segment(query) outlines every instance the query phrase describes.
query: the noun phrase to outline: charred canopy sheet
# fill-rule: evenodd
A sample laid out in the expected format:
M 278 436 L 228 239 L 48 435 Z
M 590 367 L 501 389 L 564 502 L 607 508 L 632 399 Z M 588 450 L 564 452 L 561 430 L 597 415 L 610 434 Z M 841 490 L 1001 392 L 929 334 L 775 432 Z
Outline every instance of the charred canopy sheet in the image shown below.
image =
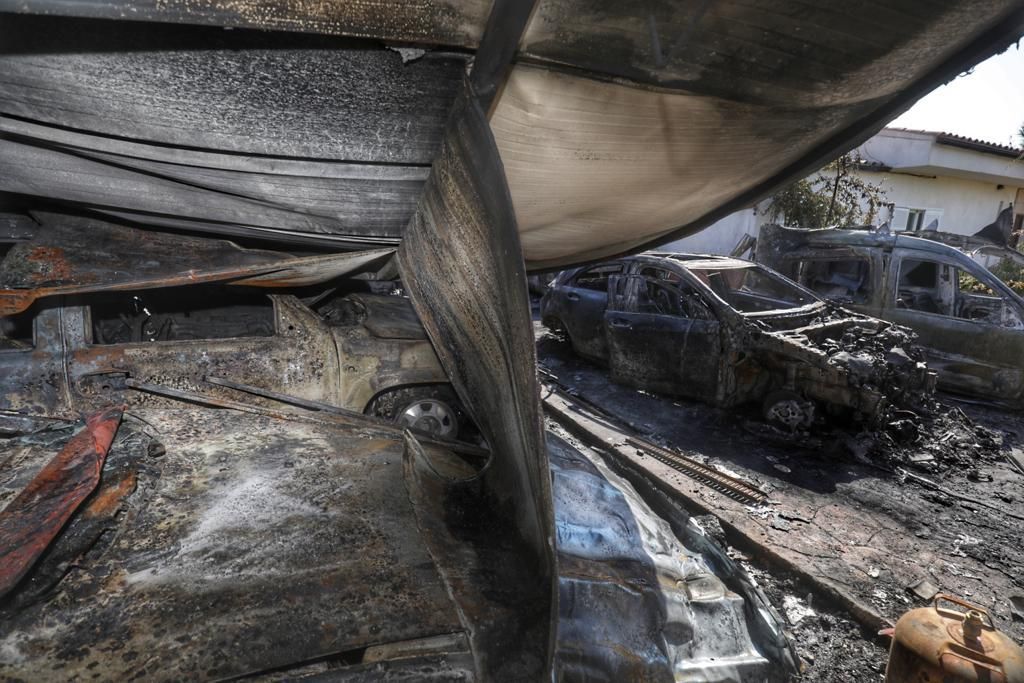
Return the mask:
M 491 132 L 478 101 L 470 95 L 467 82 L 467 96 L 460 99 L 420 204 L 398 252 L 399 266 L 413 302 L 449 376 L 495 454 L 482 477 L 499 516 L 516 520 L 516 528 L 534 554 L 538 576 L 551 578 L 554 563 L 552 502 L 535 370 L 536 360 L 524 267 L 521 259 L 515 217 Z
M 304 3 L 281 0 L 80 0 L 0 0 L 0 78 L 0 191 L 64 201 L 153 224 L 322 241 L 349 246 L 396 242 L 411 216 L 459 87 L 468 54 L 479 47 L 491 3 L 478 1 Z M 1024 29 L 1024 4 L 1019 0 L 848 3 L 663 1 L 644 5 L 588 0 L 540 0 L 519 44 L 510 80 L 496 101 L 492 121 L 517 216 L 524 254 L 530 268 L 559 267 L 622 252 L 690 233 L 852 146 L 927 91 L 1017 38 Z M 408 62 L 380 42 L 422 44 L 427 53 Z M 175 23 L 173 28 L 146 23 L 91 21 L 83 17 Z M 221 26 L 266 29 L 274 33 L 211 30 Z M 77 17 L 20 16 L 20 12 Z
M 56 200 L 149 224 L 291 240 L 305 237 L 344 247 L 395 245 L 411 215 L 436 150 L 465 66 L 463 55 L 429 55 L 406 65 L 396 52 L 343 39 L 142 24 L 72 21 L 0 14 L 0 190 Z

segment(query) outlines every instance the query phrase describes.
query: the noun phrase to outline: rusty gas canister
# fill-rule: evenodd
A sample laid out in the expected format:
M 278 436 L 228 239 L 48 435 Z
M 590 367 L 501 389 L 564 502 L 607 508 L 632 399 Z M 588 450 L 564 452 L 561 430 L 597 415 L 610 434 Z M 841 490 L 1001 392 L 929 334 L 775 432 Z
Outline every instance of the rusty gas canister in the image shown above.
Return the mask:
M 1024 651 L 1009 638 L 996 629 L 988 612 L 982 608 L 941 593 L 934 598 L 931 606 L 912 610 L 904 614 L 895 625 L 885 679 L 887 683 L 1024 683 Z M 939 604 L 948 603 L 963 607 L 965 612 Z

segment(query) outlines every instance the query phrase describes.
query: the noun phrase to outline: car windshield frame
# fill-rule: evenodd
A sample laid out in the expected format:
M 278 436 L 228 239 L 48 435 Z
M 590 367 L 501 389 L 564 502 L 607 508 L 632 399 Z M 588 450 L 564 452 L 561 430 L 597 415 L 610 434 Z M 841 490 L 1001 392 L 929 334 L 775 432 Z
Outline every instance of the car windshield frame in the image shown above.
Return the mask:
M 727 308 L 744 317 L 759 317 L 793 313 L 824 306 L 824 300 L 808 289 L 778 273 L 759 264 L 750 262 L 706 259 L 683 262 L 683 267 L 697 282 Z M 723 287 L 715 287 L 707 273 L 731 270 L 742 270 L 753 271 L 760 277 L 785 290 L 789 290 L 797 301 L 785 305 L 756 310 L 745 310 L 737 305 L 734 295 L 737 293 L 744 294 L 740 289 L 733 289 L 726 284 L 725 291 L 720 291 Z M 753 294 L 760 299 L 781 303 L 785 300 L 766 294 Z

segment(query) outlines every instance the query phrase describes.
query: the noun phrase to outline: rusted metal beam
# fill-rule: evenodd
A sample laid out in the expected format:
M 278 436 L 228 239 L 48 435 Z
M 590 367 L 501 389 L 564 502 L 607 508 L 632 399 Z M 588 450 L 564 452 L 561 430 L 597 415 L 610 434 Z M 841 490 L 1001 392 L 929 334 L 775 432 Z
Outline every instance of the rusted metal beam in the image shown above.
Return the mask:
M 128 291 L 216 282 L 267 288 L 303 286 L 323 282 L 360 270 L 380 266 L 395 250 L 388 248 L 356 252 L 297 257 L 287 253 L 243 248 L 224 240 L 169 234 L 130 228 L 100 221 L 42 213 L 44 222 L 32 239 L 14 246 L 0 264 L 0 316 L 20 313 L 40 297 L 103 291 Z M 110 268 L 116 262 L 119 268 Z
M 57 536 L 68 520 L 81 504 L 97 487 L 108 450 L 117 431 L 123 411 L 123 407 L 110 407 L 87 416 L 85 429 L 74 435 L 62 449 L 0 514 L 0 596 L 5 595 L 16 586 Z

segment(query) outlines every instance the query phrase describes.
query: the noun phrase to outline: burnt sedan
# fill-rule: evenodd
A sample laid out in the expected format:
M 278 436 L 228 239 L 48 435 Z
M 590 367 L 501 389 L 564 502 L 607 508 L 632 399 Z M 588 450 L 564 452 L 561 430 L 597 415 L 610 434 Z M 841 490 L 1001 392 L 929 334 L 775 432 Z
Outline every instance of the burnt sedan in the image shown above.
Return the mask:
M 36 420 L 74 419 L 98 399 L 134 404 L 155 399 L 130 390 L 127 380 L 168 386 L 183 391 L 211 391 L 225 399 L 237 398 L 238 386 L 287 394 L 291 399 L 387 419 L 440 438 L 454 439 L 475 433 L 408 298 L 368 292 L 368 282 L 344 277 L 390 258 L 391 250 L 298 258 L 286 253 L 242 248 L 230 242 L 202 237 L 173 236 L 173 248 L 164 235 L 100 221 L 84 221 L 59 214 L 38 214 L 33 237 L 12 247 L 0 262 L 0 434 L 19 428 L 29 414 Z M 110 252 L 131 247 L 116 269 L 107 268 Z M 216 263 L 199 269 L 181 263 L 180 255 Z
M 767 419 L 796 429 L 813 424 L 818 406 L 831 414 L 869 421 L 883 417 L 892 406 L 911 402 L 934 391 L 934 375 L 921 360 L 910 330 L 828 304 L 808 290 L 765 267 L 739 259 L 699 255 L 651 253 L 560 273 L 541 301 L 542 322 L 551 330 L 564 331 L 578 355 L 609 366 L 613 380 L 662 393 L 697 398 L 725 408 L 759 402 Z

